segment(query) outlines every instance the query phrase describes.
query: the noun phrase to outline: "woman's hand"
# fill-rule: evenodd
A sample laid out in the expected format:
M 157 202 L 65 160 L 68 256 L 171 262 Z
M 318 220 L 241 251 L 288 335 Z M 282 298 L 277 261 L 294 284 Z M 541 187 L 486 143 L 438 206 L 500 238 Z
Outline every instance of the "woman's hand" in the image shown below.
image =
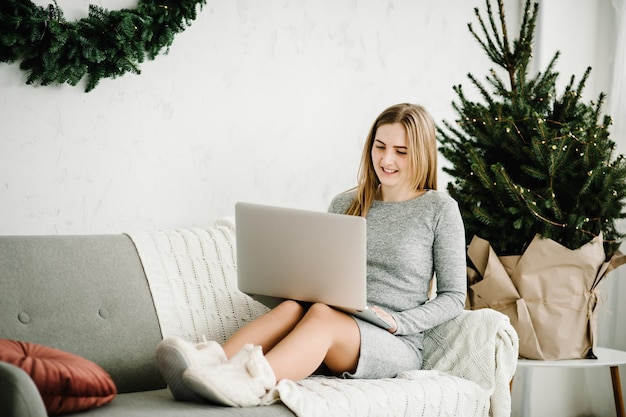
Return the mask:
M 386 322 L 390 324 L 392 326 L 386 330 L 393 334 L 396 332 L 397 328 L 397 324 L 394 318 L 389 313 L 377 306 L 372 306 L 369 308 L 373 311 L 379 316 Z

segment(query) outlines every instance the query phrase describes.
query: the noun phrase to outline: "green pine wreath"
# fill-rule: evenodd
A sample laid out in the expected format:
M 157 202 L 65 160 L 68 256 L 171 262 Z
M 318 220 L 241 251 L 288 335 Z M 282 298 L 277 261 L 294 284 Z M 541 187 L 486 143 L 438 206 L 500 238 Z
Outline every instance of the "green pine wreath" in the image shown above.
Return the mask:
M 43 85 L 67 83 L 74 86 L 87 75 L 86 91 L 92 91 L 102 78 L 113 78 L 129 72 L 140 74 L 139 64 L 147 58 L 152 60 L 165 49 L 167 54 L 176 34 L 181 32 L 197 17 L 197 10 L 205 4 L 207 0 L 139 0 L 136 9 L 107 10 L 95 5 L 89 5 L 88 16 L 75 21 L 67 21 L 56 2 L 45 7 L 35 5 L 29 0 L 0 0 L 0 62 L 12 63 L 20 61 L 20 68 L 27 73 L 26 84 Z

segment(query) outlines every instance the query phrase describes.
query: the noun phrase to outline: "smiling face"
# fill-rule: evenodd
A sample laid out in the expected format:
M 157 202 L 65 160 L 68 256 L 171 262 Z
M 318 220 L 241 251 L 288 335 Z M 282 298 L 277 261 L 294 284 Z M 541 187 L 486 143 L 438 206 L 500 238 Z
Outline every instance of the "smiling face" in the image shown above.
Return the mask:
M 381 196 L 384 201 L 402 201 L 415 196 L 416 192 L 413 186 L 413 177 L 408 150 L 407 132 L 404 126 L 400 123 L 392 123 L 390 124 L 382 124 L 377 128 L 371 152 L 372 163 L 376 174 L 381 185 Z
M 400 103 L 387 108 L 377 117 L 369 131 L 362 151 L 358 177 L 357 195 L 345 214 L 366 216 L 373 200 L 394 201 L 405 201 L 419 196 L 430 190 L 437 190 L 437 147 L 435 123 L 428 111 L 421 105 L 408 103 Z

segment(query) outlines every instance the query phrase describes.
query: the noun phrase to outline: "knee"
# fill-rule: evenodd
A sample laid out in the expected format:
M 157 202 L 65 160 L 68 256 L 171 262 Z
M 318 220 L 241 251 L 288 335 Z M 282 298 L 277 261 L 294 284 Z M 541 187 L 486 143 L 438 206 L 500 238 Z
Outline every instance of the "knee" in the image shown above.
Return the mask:
M 303 317 L 306 311 L 305 307 L 296 301 L 292 300 L 286 300 L 282 302 L 272 310 L 283 317 L 290 317 L 296 319 Z
M 313 318 L 328 319 L 333 315 L 339 313 L 338 311 L 331 307 L 325 304 L 321 303 L 313 303 L 309 308 L 307 312 L 307 317 Z

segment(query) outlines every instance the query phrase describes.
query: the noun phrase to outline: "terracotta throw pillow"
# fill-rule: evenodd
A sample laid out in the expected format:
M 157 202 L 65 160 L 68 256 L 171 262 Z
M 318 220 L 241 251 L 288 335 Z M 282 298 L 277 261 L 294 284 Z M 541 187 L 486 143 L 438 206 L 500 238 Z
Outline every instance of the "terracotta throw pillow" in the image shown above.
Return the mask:
M 53 348 L 32 343 L 4 339 L 0 339 L 0 361 L 8 362 L 23 369 L 32 378 L 40 393 L 49 415 L 57 415 L 85 410 L 103 405 L 111 401 L 117 393 L 117 389 L 109 375 L 98 365 L 82 357 Z

